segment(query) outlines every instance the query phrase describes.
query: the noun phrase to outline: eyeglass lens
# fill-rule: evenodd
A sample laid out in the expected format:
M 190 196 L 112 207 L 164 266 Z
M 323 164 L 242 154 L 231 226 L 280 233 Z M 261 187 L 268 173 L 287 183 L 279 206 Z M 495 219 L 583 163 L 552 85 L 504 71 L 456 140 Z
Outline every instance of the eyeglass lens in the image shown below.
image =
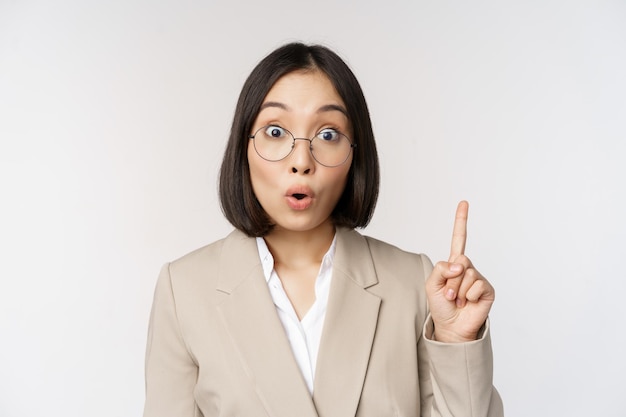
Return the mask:
M 287 130 L 278 126 L 269 125 L 258 129 L 251 137 L 254 141 L 255 150 L 262 158 L 271 161 L 278 161 L 287 157 L 292 151 L 295 145 L 295 140 L 308 140 L 310 143 L 310 149 L 313 156 L 316 161 L 323 165 L 331 167 L 340 165 L 347 160 L 352 149 L 352 145 L 349 139 L 341 133 L 333 129 L 323 129 L 314 137 L 310 139 L 306 138 L 294 138 L 293 134 Z

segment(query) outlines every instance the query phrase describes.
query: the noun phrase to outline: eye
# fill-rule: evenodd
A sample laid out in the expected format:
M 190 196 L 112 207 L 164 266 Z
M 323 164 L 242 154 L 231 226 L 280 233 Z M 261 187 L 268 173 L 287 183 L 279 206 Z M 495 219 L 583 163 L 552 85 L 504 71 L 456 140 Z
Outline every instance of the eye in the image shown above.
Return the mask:
M 336 141 L 340 139 L 340 133 L 334 129 L 328 128 L 320 131 L 316 136 L 318 138 L 324 141 Z
M 272 138 L 281 138 L 285 137 L 287 133 L 286 130 L 278 126 L 272 125 L 266 127 L 264 131 L 266 136 Z

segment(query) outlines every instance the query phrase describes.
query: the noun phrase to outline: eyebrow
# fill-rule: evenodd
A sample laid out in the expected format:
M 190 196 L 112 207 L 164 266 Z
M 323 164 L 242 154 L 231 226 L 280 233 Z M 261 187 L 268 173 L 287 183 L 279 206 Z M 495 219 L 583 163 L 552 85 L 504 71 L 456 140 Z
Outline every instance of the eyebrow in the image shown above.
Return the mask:
M 334 104 L 329 104 L 323 106 L 319 108 L 317 112 L 319 113 L 324 112 L 334 111 L 338 111 L 342 113 L 347 117 L 348 117 L 347 112 L 347 110 L 342 106 Z
M 270 101 L 262 104 L 259 110 L 260 111 L 264 110 L 266 108 L 274 107 L 282 109 L 287 111 L 290 110 L 289 107 L 284 104 L 279 102 L 274 102 Z
M 338 111 L 348 117 L 346 109 L 342 106 L 334 104 L 328 104 L 320 107 L 317 111 L 317 113 L 320 113 L 334 111 Z M 292 110 L 286 105 L 282 103 L 278 102 L 269 101 L 262 104 L 259 110 L 259 112 L 267 108 L 273 107 L 282 109 L 286 111 Z

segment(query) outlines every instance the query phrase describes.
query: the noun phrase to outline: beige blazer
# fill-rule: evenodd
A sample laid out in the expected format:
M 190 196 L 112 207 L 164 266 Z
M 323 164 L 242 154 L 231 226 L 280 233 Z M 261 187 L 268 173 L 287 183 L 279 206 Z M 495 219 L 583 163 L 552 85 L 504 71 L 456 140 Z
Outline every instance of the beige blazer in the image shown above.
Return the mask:
M 272 417 L 496 416 L 502 416 L 502 401 L 492 385 L 492 356 L 488 325 L 479 341 L 461 344 L 445 344 L 427 340 L 433 329 L 428 313 L 423 283 L 433 267 L 426 256 L 409 253 L 351 230 L 339 229 L 328 306 L 318 358 L 312 398 L 300 373 L 264 278 L 255 240 L 236 230 L 224 239 L 189 254 L 163 267 L 156 289 L 150 323 L 146 360 L 146 399 L 144 417 L 211 417 L 215 416 Z

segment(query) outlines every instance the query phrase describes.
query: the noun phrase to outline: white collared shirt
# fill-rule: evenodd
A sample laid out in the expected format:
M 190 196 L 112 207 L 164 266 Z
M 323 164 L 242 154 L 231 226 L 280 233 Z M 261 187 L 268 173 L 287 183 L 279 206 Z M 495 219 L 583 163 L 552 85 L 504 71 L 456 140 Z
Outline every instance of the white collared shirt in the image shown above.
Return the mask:
M 264 275 L 267 281 L 271 296 L 291 346 L 295 358 L 310 392 L 312 395 L 317 358 L 327 306 L 332 274 L 332 267 L 336 243 L 336 236 L 332 242 L 327 252 L 323 257 L 315 284 L 316 300 L 300 322 L 291 303 L 274 268 L 274 260 L 263 238 L 256 238 L 257 246 L 263 269 Z

